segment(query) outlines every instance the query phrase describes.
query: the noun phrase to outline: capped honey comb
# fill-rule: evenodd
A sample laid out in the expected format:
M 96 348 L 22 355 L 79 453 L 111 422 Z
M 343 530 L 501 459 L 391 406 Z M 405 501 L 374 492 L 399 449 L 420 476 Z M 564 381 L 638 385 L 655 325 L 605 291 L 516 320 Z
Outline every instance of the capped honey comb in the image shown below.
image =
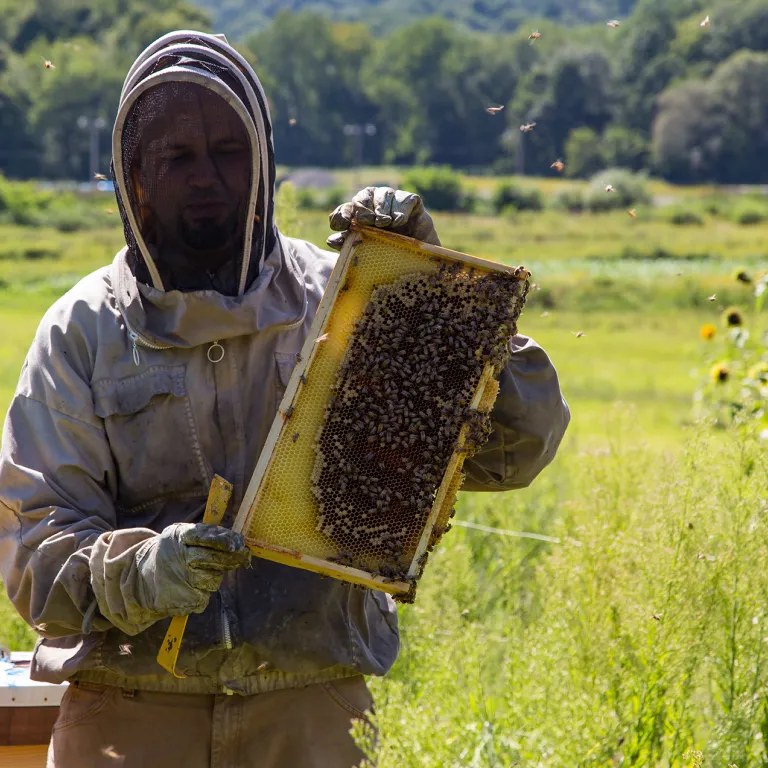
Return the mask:
M 235 523 L 256 555 L 392 593 L 399 600 L 412 601 L 429 552 L 447 529 L 463 476 L 462 461 L 480 448 L 490 433 L 490 412 L 499 389 L 497 379 L 510 354 L 509 342 L 526 298 L 529 273 L 523 268 L 510 268 L 378 230 L 357 227 L 344 246 L 292 376 Z

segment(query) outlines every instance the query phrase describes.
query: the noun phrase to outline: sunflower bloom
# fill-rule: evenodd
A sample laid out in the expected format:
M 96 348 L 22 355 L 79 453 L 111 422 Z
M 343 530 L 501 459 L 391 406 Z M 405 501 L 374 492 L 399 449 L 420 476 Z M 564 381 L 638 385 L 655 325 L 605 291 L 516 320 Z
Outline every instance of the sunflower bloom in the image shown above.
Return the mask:
M 730 370 L 725 363 L 718 363 L 710 369 L 710 377 L 714 383 L 719 384 L 724 383 L 730 378 Z
M 737 307 L 731 307 L 724 311 L 722 317 L 723 322 L 726 327 L 738 327 L 743 325 L 744 319 L 742 312 Z
M 716 335 L 717 331 L 715 326 L 712 324 L 706 324 L 701 327 L 700 331 L 700 335 L 703 340 L 708 341 L 712 340 Z

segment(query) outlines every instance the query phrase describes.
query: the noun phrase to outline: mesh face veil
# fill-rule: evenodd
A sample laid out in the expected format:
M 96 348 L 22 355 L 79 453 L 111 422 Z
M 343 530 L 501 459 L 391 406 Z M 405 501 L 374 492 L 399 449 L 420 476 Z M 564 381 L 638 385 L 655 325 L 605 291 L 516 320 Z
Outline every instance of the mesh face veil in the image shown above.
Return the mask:
M 124 224 L 130 264 L 139 279 L 160 290 L 215 290 L 228 295 L 242 295 L 259 270 L 267 251 L 274 246 L 275 234 L 272 222 L 272 193 L 274 182 L 274 164 L 269 117 L 262 89 L 249 65 L 222 39 L 190 32 L 177 32 L 158 40 L 137 59 L 126 80 L 113 136 L 113 174 Z

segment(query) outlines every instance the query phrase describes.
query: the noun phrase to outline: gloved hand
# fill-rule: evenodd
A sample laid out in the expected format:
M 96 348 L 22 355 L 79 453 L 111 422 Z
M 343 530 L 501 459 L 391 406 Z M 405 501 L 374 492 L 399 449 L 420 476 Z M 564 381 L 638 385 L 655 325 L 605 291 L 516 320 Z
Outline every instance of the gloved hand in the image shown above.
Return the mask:
M 336 250 L 341 250 L 353 218 L 361 225 L 381 228 L 436 245 L 440 244 L 431 216 L 427 212 L 419 195 L 401 190 L 395 190 L 389 187 L 367 187 L 356 194 L 351 201 L 343 204 L 335 209 L 330 216 L 330 228 L 338 233 L 329 237 L 327 241 L 328 246 Z
M 92 582 L 100 611 L 107 620 L 128 634 L 137 634 L 162 618 L 204 612 L 212 593 L 218 589 L 226 572 L 250 564 L 251 556 L 242 535 L 223 527 L 204 524 L 177 523 L 169 526 L 126 551 L 121 551 L 119 530 L 106 535 L 111 538 L 99 537 L 91 557 Z M 110 553 L 113 543 L 118 551 Z

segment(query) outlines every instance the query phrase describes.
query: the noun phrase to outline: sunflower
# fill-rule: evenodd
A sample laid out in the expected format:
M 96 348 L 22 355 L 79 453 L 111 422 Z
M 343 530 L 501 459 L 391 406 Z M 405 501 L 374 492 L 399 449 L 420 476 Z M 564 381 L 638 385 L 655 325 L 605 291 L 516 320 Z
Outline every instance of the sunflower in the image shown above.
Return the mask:
M 714 383 L 720 384 L 721 383 L 725 383 L 728 379 L 730 375 L 730 370 L 725 363 L 718 363 L 710 369 L 710 377 Z
M 740 310 L 735 307 L 730 307 L 723 312 L 722 317 L 723 322 L 726 327 L 735 327 L 742 326 L 744 322 L 744 318 Z
M 716 327 L 712 324 L 704 324 L 700 329 L 700 335 L 703 340 L 707 341 L 712 340 L 715 336 L 717 332 Z
M 768 362 L 760 361 L 751 367 L 748 372 L 748 378 L 758 381 L 768 381 Z
M 751 275 L 744 269 L 739 269 L 734 272 L 734 279 L 738 282 L 747 284 L 751 284 L 753 280 Z

